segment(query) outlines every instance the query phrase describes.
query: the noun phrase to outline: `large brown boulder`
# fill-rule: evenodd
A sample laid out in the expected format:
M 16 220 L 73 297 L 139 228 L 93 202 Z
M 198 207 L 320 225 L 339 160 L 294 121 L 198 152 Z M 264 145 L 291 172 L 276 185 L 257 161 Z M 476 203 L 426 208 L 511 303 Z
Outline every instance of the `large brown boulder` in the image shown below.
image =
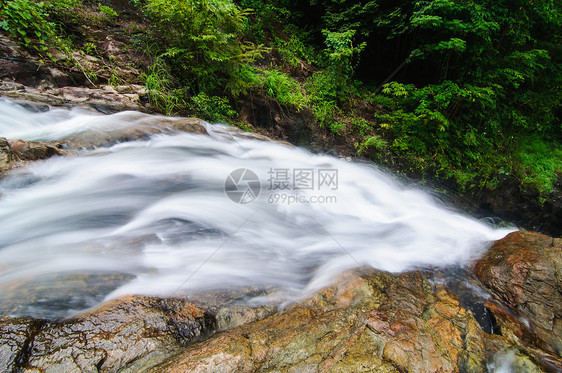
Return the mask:
M 510 234 L 503 239 L 495 242 L 491 249 L 474 265 L 474 272 L 479 279 L 493 294 L 498 303 L 494 306 L 501 322 L 506 330 L 518 338 L 534 339 L 527 334 L 540 338 L 534 343 L 540 347 L 545 347 L 544 343 L 561 357 L 562 351 L 562 240 L 531 232 L 519 231 Z
M 271 372 L 469 372 L 486 372 L 496 353 L 515 348 L 504 337 L 487 334 L 481 329 L 471 313 L 459 305 L 457 298 L 441 285 L 435 285 L 418 272 L 396 275 L 370 270 L 360 275 L 352 272 L 347 273 L 338 284 L 321 291 L 302 303 L 290 307 L 263 320 L 254 322 L 214 335 L 210 339 L 187 347 L 185 351 L 163 364 L 154 368 L 153 372 L 247 372 L 256 371 Z M 514 362 L 530 371 L 541 371 L 532 358 L 521 351 L 514 355 Z
M 19 371 L 76 372 L 114 372 L 126 369 L 137 371 L 139 367 L 158 363 L 182 347 L 207 335 L 215 329 L 215 319 L 203 310 L 184 300 L 172 298 L 166 299 L 138 296 L 130 296 L 111 301 L 88 313 L 63 322 L 50 322 L 39 320 L 5 318 L 0 323 L 0 372 Z

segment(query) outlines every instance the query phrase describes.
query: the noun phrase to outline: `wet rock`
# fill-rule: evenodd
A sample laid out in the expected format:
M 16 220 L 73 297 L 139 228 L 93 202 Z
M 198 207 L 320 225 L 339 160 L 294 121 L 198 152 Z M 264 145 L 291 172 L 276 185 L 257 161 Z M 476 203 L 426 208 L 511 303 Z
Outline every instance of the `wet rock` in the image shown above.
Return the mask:
M 497 352 L 514 347 L 501 337 L 487 334 L 481 329 L 470 312 L 460 306 L 455 296 L 442 286 L 432 284 L 419 272 L 396 275 L 370 270 L 362 274 L 348 271 L 336 285 L 319 292 L 300 304 L 294 305 L 263 320 L 250 323 L 216 335 L 207 340 L 188 347 L 185 351 L 163 364 L 154 368 L 153 372 L 212 372 L 274 371 L 409 372 L 487 372 L 487 364 Z
M 88 313 L 66 321 L 56 323 L 44 322 L 37 328 L 38 321 L 30 321 L 26 319 L 4 319 L 0 324 L 0 363 L 4 371 L 19 369 L 26 371 L 71 372 L 96 372 L 137 371 L 140 366 L 156 364 L 175 352 L 181 347 L 200 339 L 214 330 L 215 322 L 213 317 L 201 309 L 186 301 L 179 299 L 165 299 L 137 296 L 130 296 L 111 301 Z
M 196 305 L 212 313 L 216 317 L 218 331 L 227 330 L 248 323 L 264 319 L 275 313 L 279 304 L 274 302 L 268 302 L 265 304 L 253 301 L 255 298 L 267 299 L 270 293 L 276 291 L 273 289 L 264 290 L 259 288 L 249 287 L 247 288 L 210 291 L 192 295 L 188 298 Z
M 113 144 L 132 141 L 147 140 L 153 135 L 158 134 L 175 134 L 185 132 L 195 134 L 208 134 L 206 128 L 206 122 L 200 119 L 194 118 L 170 118 L 154 116 L 150 116 L 142 113 L 130 113 L 130 119 L 135 121 L 135 126 L 127 128 L 113 128 L 95 131 L 81 133 L 64 138 L 63 142 L 73 149 L 81 149 L 108 146 Z
M 0 136 L 0 176 L 10 170 L 20 167 L 28 162 L 45 159 L 55 156 L 64 156 L 73 154 L 72 150 L 62 149 L 64 145 L 59 142 L 29 142 L 19 139 L 9 140 Z
M 562 236 L 562 175 L 558 175 L 558 180 L 554 182 L 553 191 L 547 194 L 542 193 L 532 188 L 522 188 L 521 184 L 516 179 L 510 179 L 506 180 L 493 190 L 483 190 L 480 196 L 473 198 L 481 200 L 481 206 L 487 216 L 501 216 L 504 220 L 512 222 L 529 230 L 540 232 L 554 237 L 558 237 Z
M 13 166 L 14 156 L 7 139 L 0 136 L 0 174 L 1 174 L 8 170 Z
M 527 329 L 550 347 L 557 355 L 562 357 L 562 239 L 556 239 L 537 233 L 521 231 L 512 233 L 503 239 L 496 242 L 491 248 L 474 266 L 474 271 L 476 275 L 485 286 L 489 288 L 499 302 L 496 313 L 500 316 L 506 333 L 509 332 L 515 338 L 524 339 Z M 535 341 L 535 346 L 544 347 L 539 341 Z M 526 337 L 529 341 L 534 338 Z
M 11 82 L 2 82 L 0 90 L 4 96 L 16 99 L 33 101 L 54 106 L 65 106 L 69 107 L 78 106 L 88 106 L 97 110 L 105 114 L 127 110 L 148 111 L 145 105 L 146 99 L 146 92 L 143 86 L 131 84 L 126 91 L 131 93 L 120 93 L 110 86 L 104 86 L 100 88 L 94 88 L 67 86 L 60 88 L 35 88 Z
M 23 319 L 11 319 L 7 318 L 0 321 L 0 371 L 5 372 L 15 372 L 28 360 L 32 340 L 37 331 L 43 323 L 41 320 Z
M 4 281 L 0 286 L 2 296 L 0 304 L 0 318 L 4 316 L 18 317 L 31 317 L 53 321 L 62 319 L 76 314 L 76 310 L 83 310 L 91 308 L 103 302 L 105 296 L 120 286 L 132 280 L 134 276 L 124 273 L 85 272 L 80 273 L 58 273 L 40 274 L 36 276 L 29 276 L 24 280 Z
M 12 151 L 19 160 L 26 161 L 32 161 L 50 158 L 53 156 L 61 156 L 66 154 L 61 149 L 63 145 L 57 142 L 48 142 L 44 143 L 38 142 L 29 142 L 19 139 L 12 140 L 8 140 L 8 142 Z

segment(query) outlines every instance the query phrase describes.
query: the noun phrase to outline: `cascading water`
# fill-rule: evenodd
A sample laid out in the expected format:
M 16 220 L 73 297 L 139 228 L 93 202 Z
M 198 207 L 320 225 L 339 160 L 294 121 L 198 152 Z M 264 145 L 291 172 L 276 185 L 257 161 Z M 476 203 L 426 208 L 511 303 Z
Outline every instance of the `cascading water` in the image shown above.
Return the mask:
M 148 140 L 121 143 L 106 147 L 82 151 L 77 157 L 52 159 L 34 163 L 0 180 L 0 297 L 3 314 L 58 317 L 122 294 L 180 295 L 213 289 L 251 287 L 281 289 L 289 300 L 326 285 L 341 271 L 364 265 L 390 271 L 401 271 L 421 266 L 462 265 L 485 250 L 490 241 L 504 237 L 511 229 L 496 229 L 443 207 L 423 191 L 403 184 L 373 167 L 315 154 L 279 143 L 260 141 L 236 134 L 227 127 L 208 125 L 210 136 L 184 133 L 152 135 Z M 32 113 L 10 101 L 0 101 L 0 136 L 30 140 L 63 140 L 70 136 L 85 136 L 158 123 L 163 117 L 130 112 L 111 115 L 96 115 L 82 111 L 60 109 L 39 113 Z

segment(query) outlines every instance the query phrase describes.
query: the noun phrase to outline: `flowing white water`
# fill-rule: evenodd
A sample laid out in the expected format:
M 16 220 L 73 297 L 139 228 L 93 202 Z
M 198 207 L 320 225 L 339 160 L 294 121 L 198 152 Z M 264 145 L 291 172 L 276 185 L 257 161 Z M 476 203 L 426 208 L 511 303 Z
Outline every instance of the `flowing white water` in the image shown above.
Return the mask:
M 8 310 L 13 314 L 41 314 L 40 306 L 58 308 L 58 314 L 126 293 L 165 295 L 181 294 L 210 289 L 251 286 L 281 288 L 294 297 L 326 285 L 341 271 L 364 265 L 390 271 L 401 271 L 420 266 L 462 265 L 485 251 L 490 241 L 503 237 L 511 230 L 494 228 L 443 207 L 423 191 L 401 183 L 373 167 L 311 153 L 286 145 L 231 136 L 224 126 L 208 126 L 212 136 L 188 134 L 156 135 L 145 141 L 130 142 L 84 152 L 76 158 L 55 158 L 32 164 L 0 181 L 0 301 L 13 302 L 14 292 L 18 292 L 17 305 Z M 41 113 L 31 113 L 8 101 L 0 102 L 0 136 L 33 140 L 53 140 L 76 134 L 137 125 L 147 115 L 128 113 L 106 116 L 63 110 Z M 122 280 L 97 290 L 91 280 L 124 273 Z M 241 204 L 231 200 L 242 196 L 232 189 L 237 181 L 241 191 L 260 192 L 256 199 L 249 193 Z M 24 289 L 47 288 L 27 300 Z M 250 170 L 241 181 L 241 172 L 229 175 L 238 168 Z M 58 286 L 66 290 L 63 298 L 55 290 Z M 86 280 L 75 279 L 88 273 L 92 276 Z M 84 291 L 84 283 L 91 288 L 89 292 Z

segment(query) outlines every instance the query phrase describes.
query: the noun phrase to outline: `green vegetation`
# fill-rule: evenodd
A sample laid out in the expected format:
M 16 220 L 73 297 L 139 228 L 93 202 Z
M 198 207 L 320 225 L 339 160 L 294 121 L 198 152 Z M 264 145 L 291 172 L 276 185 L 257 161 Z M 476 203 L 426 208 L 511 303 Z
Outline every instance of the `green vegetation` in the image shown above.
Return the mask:
M 195 94 L 199 92 L 225 92 L 225 88 L 236 79 L 241 65 L 261 56 L 263 49 L 248 42 L 243 42 L 238 39 L 244 31 L 248 12 L 242 10 L 229 0 L 180 1 L 176 0 L 148 0 L 145 8 L 149 17 L 153 20 L 159 35 L 166 35 L 165 39 L 161 40 L 160 47 L 157 52 L 168 64 L 172 73 L 183 87 L 188 87 Z
M 129 36 L 131 50 L 149 55 L 150 64 L 139 67 L 152 106 L 165 113 L 196 114 L 213 121 L 229 122 L 251 130 L 252 123 L 244 123 L 236 116 L 244 102 L 251 102 L 254 96 L 266 97 L 284 110 L 311 113 L 320 131 L 355 147 L 358 154 L 425 177 L 441 177 L 455 182 L 460 189 L 496 188 L 505 178 L 516 178 L 524 188 L 534 188 L 545 195 L 552 192 L 562 170 L 562 9 L 552 0 L 538 2 L 518 0 L 445 0 L 423 1 L 399 0 L 306 0 L 299 2 L 280 0 L 130 0 L 129 4 L 139 16 L 125 22 L 117 10 L 90 0 L 0 0 L 0 28 L 30 50 L 47 55 L 53 48 L 93 55 L 99 53 L 94 40 L 81 41 L 73 35 L 85 25 L 99 27 L 116 24 Z M 83 70 L 93 81 L 100 80 L 98 72 Z M 117 84 L 122 80 L 116 72 L 107 81 Z
M 26 0 L 0 0 L 0 28 L 17 38 L 21 44 L 27 47 L 32 47 L 40 53 L 44 53 L 47 49 L 52 39 L 56 36 L 54 25 L 47 20 L 46 6 L 43 2 L 39 2 Z
M 525 172 L 521 182 L 528 184 L 538 188 L 541 192 L 551 192 L 553 187 L 562 171 L 562 148 L 557 144 L 547 142 L 541 139 L 528 139 L 528 142 L 522 145 L 518 153 L 518 157 L 516 160 L 521 165 L 520 168 Z

